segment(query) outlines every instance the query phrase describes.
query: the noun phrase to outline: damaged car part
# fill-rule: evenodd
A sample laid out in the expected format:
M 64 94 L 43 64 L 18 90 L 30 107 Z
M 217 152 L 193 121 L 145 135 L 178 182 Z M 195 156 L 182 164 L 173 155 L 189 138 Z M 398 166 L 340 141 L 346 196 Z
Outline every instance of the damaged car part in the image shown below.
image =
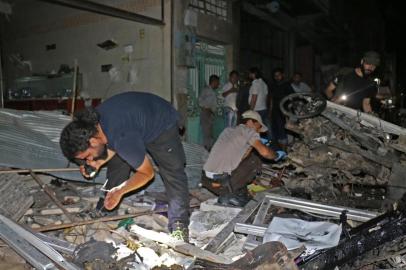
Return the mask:
M 349 231 L 349 236 L 342 239 L 337 247 L 328 249 L 315 256 L 311 256 L 311 258 L 304 258 L 300 264 L 300 269 L 312 270 L 315 269 L 321 270 L 333 269 L 338 266 L 341 269 L 357 269 L 363 266 L 362 261 L 369 257 L 369 263 L 380 259 L 395 256 L 401 250 L 405 251 L 406 237 L 406 211 L 404 202 L 406 198 L 405 194 L 399 204 L 398 210 L 390 211 L 367 222 Z
M 316 116 L 322 113 L 326 107 L 326 100 L 320 95 L 313 93 L 295 93 L 287 96 L 282 99 L 280 103 L 280 108 L 283 114 L 284 114 L 293 120 L 308 118 Z
M 350 220 L 361 222 L 365 222 L 378 216 L 379 214 L 374 212 L 336 206 L 332 206 L 297 198 L 284 196 L 273 194 L 266 194 L 260 204 L 258 212 L 256 214 L 252 225 L 240 223 L 236 223 L 234 230 L 235 232 L 248 234 L 247 240 L 244 245 L 244 249 L 250 250 L 261 244 L 262 242 L 256 240 L 256 236 L 263 237 L 266 228 L 265 219 L 268 213 L 268 209 L 272 206 L 280 207 L 302 211 L 302 212 L 320 215 L 337 219 L 341 218 L 343 213 L 346 213 L 346 218 Z

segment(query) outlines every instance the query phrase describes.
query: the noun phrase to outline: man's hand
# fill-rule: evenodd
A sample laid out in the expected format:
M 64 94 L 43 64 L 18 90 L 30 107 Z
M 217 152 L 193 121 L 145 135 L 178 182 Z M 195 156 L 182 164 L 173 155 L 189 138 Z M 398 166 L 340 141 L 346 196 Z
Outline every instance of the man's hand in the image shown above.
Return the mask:
M 83 176 L 85 178 L 88 180 L 90 180 L 92 177 L 88 174 L 87 173 L 84 165 L 81 165 L 79 166 L 80 172 Z
M 264 138 L 260 138 L 261 143 L 269 147 L 270 143 L 270 141 L 269 140 Z
M 280 151 L 276 151 L 277 157 L 273 160 L 276 162 L 277 162 L 285 158 L 287 154 L 286 153 L 285 151 L 279 150 Z
M 98 172 L 100 168 L 110 160 L 115 155 L 115 151 L 108 149 L 108 154 L 107 158 L 103 160 L 103 159 L 87 161 L 86 160 L 86 164 L 92 167 L 96 173 Z M 88 180 L 89 180 L 93 177 L 87 173 L 84 165 L 80 165 L 79 168 L 82 175 Z
M 142 164 L 137 168 L 135 173 L 127 180 L 118 186 L 111 189 L 107 194 L 104 203 L 104 207 L 108 210 L 114 209 L 119 203 L 123 195 L 127 193 L 140 188 L 144 186 L 153 179 L 154 173 L 152 165 L 146 155 Z
M 96 161 L 91 161 L 87 163 L 89 164 L 84 165 L 80 165 L 80 171 L 83 176 L 88 180 L 92 179 L 96 174 L 102 166 L 106 161 L 104 160 L 100 160 Z M 86 169 L 87 166 L 88 169 Z M 90 167 L 91 170 L 89 170 Z
M 115 187 L 111 189 L 107 194 L 104 201 L 104 206 L 107 210 L 111 210 L 115 208 L 119 203 L 120 202 L 123 195 L 123 194 L 120 187 Z

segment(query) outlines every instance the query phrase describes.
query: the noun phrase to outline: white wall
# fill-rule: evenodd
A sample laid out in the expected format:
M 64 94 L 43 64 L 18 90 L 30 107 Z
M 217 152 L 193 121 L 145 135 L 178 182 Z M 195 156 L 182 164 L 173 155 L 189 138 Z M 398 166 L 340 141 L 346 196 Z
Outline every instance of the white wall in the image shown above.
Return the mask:
M 60 64 L 67 64 L 73 67 L 74 59 L 78 60 L 80 71 L 83 75 L 83 90 L 91 96 L 104 98 L 126 90 L 141 90 L 153 92 L 169 100 L 171 95 L 170 84 L 170 0 L 165 0 L 165 26 L 156 26 L 143 24 L 110 17 L 50 4 L 39 1 L 23 1 L 15 6 L 10 20 L 6 25 L 6 30 L 3 36 L 3 53 L 5 60 L 6 81 L 25 74 L 8 61 L 8 55 L 17 53 L 22 55 L 24 59 L 32 62 L 32 73 L 47 73 L 53 70 L 58 71 Z M 160 0 L 108 0 L 98 2 L 109 4 L 148 16 L 160 19 Z M 101 72 L 101 65 L 111 64 L 119 70 L 121 75 L 118 81 L 112 81 L 108 73 Z M 120 45 L 116 48 L 107 51 L 95 45 L 111 38 Z M 134 49 L 129 61 L 124 49 L 125 45 L 132 45 Z M 130 69 L 135 71 L 137 80 L 133 83 L 128 82 Z M 48 51 L 44 48 L 49 44 L 56 44 L 56 50 Z

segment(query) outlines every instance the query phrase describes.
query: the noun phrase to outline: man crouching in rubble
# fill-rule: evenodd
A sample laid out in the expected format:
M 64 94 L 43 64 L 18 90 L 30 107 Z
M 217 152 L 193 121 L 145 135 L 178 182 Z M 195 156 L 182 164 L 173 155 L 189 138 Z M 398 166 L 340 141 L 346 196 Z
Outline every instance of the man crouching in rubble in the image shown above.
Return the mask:
M 63 129 L 60 140 L 60 144 L 63 154 L 71 161 L 81 166 L 80 170 L 84 177 L 89 178 L 89 174 L 85 171 L 85 166 L 92 166 L 97 172 L 103 165 L 107 165 L 107 181 L 104 188 L 108 191 L 105 197 L 100 199 L 95 209 L 102 213 L 117 207 L 124 195 L 144 186 L 154 178 L 153 166 L 145 153 L 149 152 L 158 165 L 165 186 L 169 204 L 168 214 L 169 220 L 168 229 L 175 235 L 187 240 L 187 229 L 189 221 L 189 198 L 187 177 L 184 170 L 185 162 L 185 154 L 178 133 L 178 113 L 167 101 L 153 94 L 137 92 L 125 92 L 109 98 L 95 109 L 88 108 L 76 114 L 75 119 Z M 130 176 L 131 171 L 135 172 Z
M 219 196 L 218 203 L 224 205 L 228 205 L 242 207 L 250 200 L 246 185 L 252 181 L 261 167 L 261 162 L 259 156 L 251 150 L 254 148 L 263 158 L 278 161 L 287 155 L 282 151 L 274 151 L 262 143 L 259 133 L 266 132 L 268 128 L 263 123 L 261 117 L 257 112 L 250 110 L 242 113 L 242 123 L 236 127 L 231 127 L 227 128 L 222 132 L 211 150 L 209 157 L 203 168 L 202 183 L 204 186 Z

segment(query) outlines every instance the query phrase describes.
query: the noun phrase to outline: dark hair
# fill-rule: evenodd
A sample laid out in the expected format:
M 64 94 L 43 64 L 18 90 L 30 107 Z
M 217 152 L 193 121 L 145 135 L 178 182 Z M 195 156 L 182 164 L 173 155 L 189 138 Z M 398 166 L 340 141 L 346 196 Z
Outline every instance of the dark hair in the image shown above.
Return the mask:
M 294 71 L 293 76 L 296 75 L 298 75 L 302 77 L 303 77 L 303 74 L 300 72 L 295 72 Z
M 239 76 L 239 72 L 235 70 L 233 70 L 229 73 L 229 77 L 233 76 L 234 75 Z
M 278 67 L 276 68 L 274 68 L 272 72 L 273 75 L 278 72 L 283 74 L 284 72 L 284 70 L 282 68 Z
M 210 84 L 215 81 L 219 81 L 220 80 L 219 76 L 218 76 L 214 74 L 210 76 L 209 79 L 209 84 Z
M 260 70 L 256 67 L 252 67 L 249 69 L 249 73 L 253 73 L 255 76 L 255 78 L 262 78 L 262 75 Z
M 74 116 L 74 120 L 65 127 L 62 131 L 60 138 L 60 145 L 62 152 L 67 159 L 72 162 L 75 162 L 75 157 L 78 153 L 86 150 L 89 146 L 89 140 L 98 133 L 97 126 L 99 122 L 100 117 L 98 112 L 93 108 L 87 108 L 83 110 L 78 112 Z

